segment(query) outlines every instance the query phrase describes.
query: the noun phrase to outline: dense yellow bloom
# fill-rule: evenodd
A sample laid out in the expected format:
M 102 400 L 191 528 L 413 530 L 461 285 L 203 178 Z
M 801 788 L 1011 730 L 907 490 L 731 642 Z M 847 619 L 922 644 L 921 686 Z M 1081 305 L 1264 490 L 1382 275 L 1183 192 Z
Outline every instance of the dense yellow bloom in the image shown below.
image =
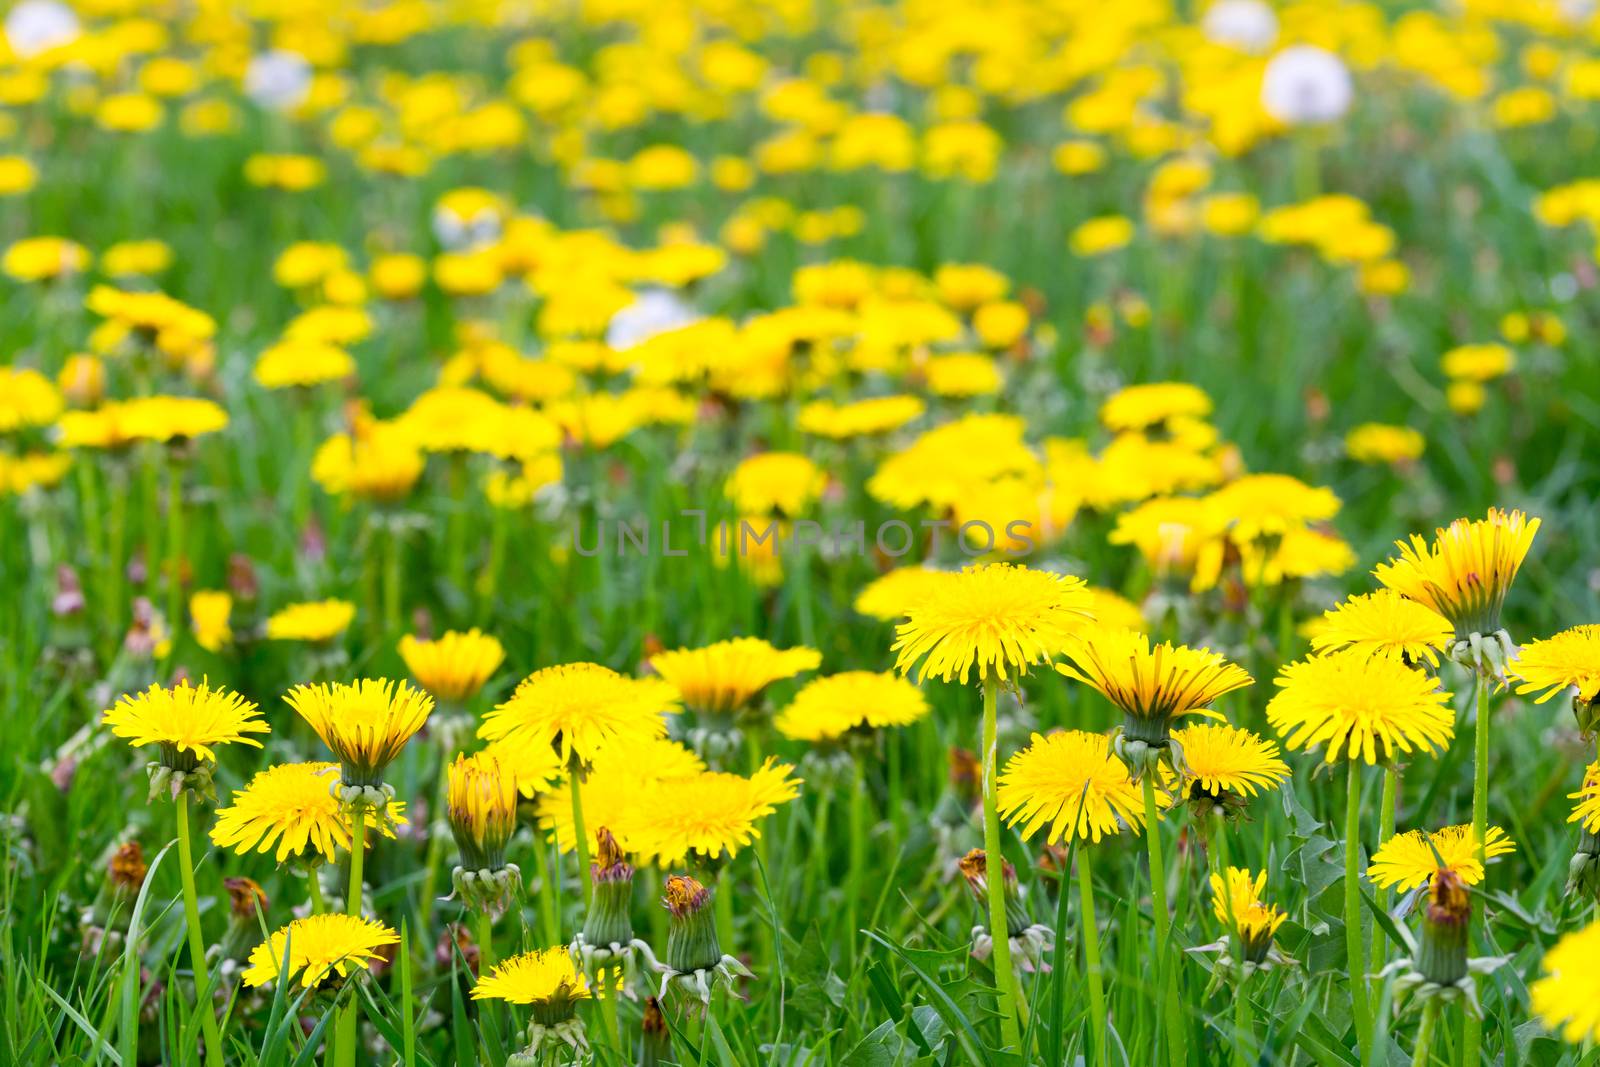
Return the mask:
M 1095 688 L 1132 720 L 1168 722 L 1198 711 L 1205 711 L 1222 695 L 1254 684 L 1248 672 L 1208 649 L 1196 649 L 1164 643 L 1152 647 L 1148 636 L 1132 630 L 1092 627 L 1067 646 L 1066 653 L 1071 662 L 1056 665 L 1057 672 Z
M 305 341 L 286 341 L 268 348 L 258 357 L 253 373 L 254 380 L 265 388 L 307 387 L 348 378 L 356 373 L 356 362 L 346 351 L 330 344 Z
M 896 395 L 864 399 L 842 404 L 824 399 L 812 401 L 800 409 L 796 423 L 803 432 L 834 439 L 844 439 L 885 433 L 898 428 L 920 417 L 926 409 L 926 403 L 916 396 Z
M 394 683 L 383 679 L 361 679 L 351 684 L 335 683 L 295 686 L 283 699 L 308 723 L 339 760 L 346 785 L 377 785 L 382 773 L 411 737 L 420 730 L 434 706 L 433 698 L 403 682 Z
M 992 395 L 999 392 L 1004 384 L 1004 379 L 995 358 L 979 353 L 951 353 L 928 358 L 922 366 L 922 372 L 930 392 L 937 396 L 949 398 L 963 398 Z
M 472 997 L 476 1000 L 493 999 L 521 1005 L 539 1004 L 554 1005 L 590 998 L 592 994 L 587 979 L 579 973 L 567 948 L 562 946 L 524 953 L 508 959 L 496 966 L 488 976 L 480 979 L 473 988 Z
M 726 481 L 725 493 L 743 515 L 762 515 L 775 514 L 794 517 L 804 514 L 826 486 L 827 476 L 807 457 L 798 453 L 773 451 L 758 454 L 741 461 Z
M 1213 872 L 1209 877 L 1213 903 L 1213 912 L 1218 921 L 1230 929 L 1244 947 L 1247 958 L 1252 958 L 1251 947 L 1260 947 L 1262 951 L 1288 916 L 1283 911 L 1262 901 L 1261 894 L 1266 884 L 1266 871 L 1253 874 L 1248 870 L 1229 866 L 1225 886 L 1223 876 Z
M 1409 427 L 1369 422 L 1355 427 L 1346 434 L 1345 447 L 1348 455 L 1358 462 L 1372 464 L 1397 464 L 1416 460 L 1424 453 L 1425 440 L 1421 432 Z
M 955 576 L 952 572 L 917 566 L 908 566 L 889 571 L 865 586 L 853 601 L 855 610 L 864 615 L 883 621 L 893 621 L 905 616 L 913 603 L 935 593 L 941 583 Z
M 1227 792 L 1254 797 L 1259 789 L 1273 789 L 1290 776 L 1289 766 L 1280 758 L 1277 744 L 1246 730 L 1220 723 L 1190 723 L 1172 732 L 1172 739 L 1181 746 L 1185 767 L 1197 788 L 1214 797 Z
M 55 420 L 64 406 L 62 395 L 49 378 L 34 369 L 0 366 L 0 433 L 9 433 L 24 429 L 46 426 Z
M 689 777 L 659 781 L 639 789 L 623 820 L 609 825 L 627 850 L 666 869 L 682 865 L 691 852 L 708 860 L 733 856 L 760 834 L 759 821 L 799 794 L 800 781 L 792 776 L 792 768 L 770 757 L 749 777 L 723 772 L 705 772 Z
M 398 943 L 399 939 L 393 930 L 381 922 L 343 914 L 321 914 L 295 920 L 273 934 L 253 950 L 242 976 L 246 986 L 257 987 L 275 984 L 287 950 L 288 956 L 287 976 L 291 979 L 297 974 L 303 988 L 313 988 L 333 973 L 345 978 L 354 970 L 366 970 L 372 960 L 378 959 L 380 948 Z
M 1427 605 L 1407 598 L 1391 589 L 1383 589 L 1371 594 L 1356 595 L 1323 614 L 1311 633 L 1311 645 L 1317 652 L 1325 652 L 1348 648 L 1378 655 L 1401 657 L 1413 663 L 1423 660 L 1436 667 L 1439 653 L 1449 645 L 1455 634 L 1450 621 Z
M 795 740 L 820 741 L 837 739 L 854 730 L 872 730 L 908 725 L 926 716 L 930 709 L 925 697 L 915 685 L 891 672 L 851 671 L 816 679 L 802 687 L 790 704 L 774 717 L 773 725 L 783 735 Z
M 589 662 L 543 668 L 526 677 L 507 700 L 486 714 L 477 736 L 490 741 L 517 735 L 558 748 L 564 764 L 575 758 L 591 763 L 607 744 L 663 737 L 667 731 L 665 716 L 677 710 L 678 696 L 671 685 L 658 679 L 635 679 Z
M 351 848 L 352 830 L 349 816 L 331 789 L 338 781 L 339 764 L 331 762 L 286 763 L 259 771 L 244 789 L 234 792 L 231 806 L 218 809 L 210 837 L 216 845 L 233 849 L 240 854 L 274 852 L 279 864 L 289 859 L 318 857 L 330 863 L 337 859 L 337 850 Z M 380 831 L 392 838 L 391 824 L 405 824 L 404 804 L 395 800 L 389 804 L 388 819 L 378 821 Z
M 604 825 L 619 835 L 625 834 L 628 821 L 637 810 L 637 803 L 643 791 L 654 783 L 695 778 L 707 770 L 699 755 L 680 744 L 662 737 L 636 741 L 619 741 L 606 745 L 579 784 L 591 854 L 597 850 L 596 830 Z M 537 810 L 540 825 L 548 830 L 563 852 L 572 852 L 577 845 L 569 779 L 538 795 Z M 489 747 L 515 744 L 515 737 Z
M 1204 418 L 1214 410 L 1211 398 L 1199 387 L 1183 382 L 1154 382 L 1124 387 L 1111 396 L 1101 407 L 1099 414 L 1103 425 L 1115 432 L 1148 430 L 1180 417 Z
M 262 743 L 247 735 L 269 733 L 270 727 L 259 715 L 258 707 L 236 693 L 210 688 L 205 681 L 195 688 L 186 679 L 170 689 L 154 684 L 137 696 L 124 694 L 113 707 L 104 711 L 102 721 L 117 736 L 127 740 L 136 747 L 152 744 L 160 745 L 164 763 L 171 765 L 216 760 L 214 747 L 234 742 L 260 748 Z
M 1130 243 L 1136 232 L 1134 223 L 1123 215 L 1108 215 L 1087 220 L 1076 227 L 1069 236 L 1069 248 L 1078 257 L 1089 258 L 1118 250 Z
M 330 599 L 322 601 L 292 604 L 269 616 L 266 625 L 266 634 L 269 639 L 320 642 L 330 641 L 342 634 L 349 626 L 355 615 L 355 604 L 346 601 Z
M 427 640 L 409 634 L 401 638 L 398 651 L 408 670 L 420 685 L 440 701 L 459 703 L 475 695 L 505 660 L 504 648 L 497 639 L 474 628 L 468 632 L 448 631 L 437 639 Z
M 892 650 L 897 653 L 896 667 L 903 675 L 916 666 L 919 678 L 936 676 L 946 681 L 957 676 L 964 685 L 975 665 L 980 680 L 1018 678 L 1041 660 L 1047 661 L 1067 648 L 1073 637 L 1090 619 L 1089 599 L 1084 582 L 1076 577 L 1000 563 L 971 566 L 941 582 L 931 595 L 906 605 L 904 622 L 900 623 Z
M 318 448 L 312 462 L 311 477 L 328 493 L 336 495 L 348 494 L 371 500 L 391 502 L 407 496 L 424 471 L 425 458 L 410 435 L 391 423 L 370 422 L 359 427 L 355 434 L 334 434 Z
M 720 641 L 695 650 L 686 648 L 658 653 L 651 658 L 650 665 L 663 679 L 675 688 L 689 708 L 698 712 L 726 713 L 745 708 L 770 684 L 821 666 L 821 653 L 809 648 L 777 649 L 762 638 L 741 637 Z
M 1119 833 L 1124 824 L 1137 833 L 1143 825 L 1144 813 L 1139 786 L 1133 782 L 1124 763 L 1112 754 L 1110 742 L 1105 735 L 1069 729 L 1047 735 L 1033 734 L 1028 747 L 1010 758 L 998 780 L 997 808 L 1010 824 L 1025 823 L 1020 832 L 1026 839 L 1049 823 L 1048 843 L 1076 839 L 1098 842 L 1106 835 Z
M 1600 971 L 1593 963 L 1600 955 L 1600 921 L 1575 932 L 1566 934 L 1545 955 L 1541 963 L 1542 977 L 1529 985 L 1530 1008 L 1548 1028 L 1559 1032 L 1570 1045 L 1600 1040 Z
M 505 847 L 515 829 L 518 788 L 515 773 L 493 752 L 485 751 L 470 756 L 458 755 L 447 771 L 447 816 L 453 833 L 465 857 L 480 861 L 474 866 L 495 869 L 503 863 Z
M 1564 690 L 1575 687 L 1579 701 L 1594 704 L 1600 697 L 1600 625 L 1586 624 L 1567 629 L 1547 639 L 1532 641 L 1522 646 L 1516 658 L 1507 666 L 1508 675 L 1524 683 L 1516 690 L 1523 695 L 1539 693 L 1534 702 L 1542 703 Z
M 1498 630 L 1502 604 L 1541 524 L 1538 518 L 1530 520 L 1520 511 L 1505 512 L 1492 507 L 1484 520 L 1457 519 L 1446 528 L 1437 529 L 1432 544 L 1413 534 L 1408 542 L 1397 542 L 1401 558 L 1379 565 L 1373 573 L 1383 585 L 1433 609 L 1453 622 L 1458 640 L 1475 633 L 1487 635 Z
M 1403 892 L 1418 888 L 1430 880 L 1441 869 L 1449 870 L 1469 886 L 1482 882 L 1485 871 L 1479 856 L 1480 848 L 1470 823 L 1448 827 L 1430 834 L 1419 830 L 1398 834 L 1382 844 L 1372 856 L 1367 876 L 1377 888 L 1398 888 Z M 1487 830 L 1482 850 L 1485 857 L 1492 858 L 1514 852 L 1515 845 L 1500 827 L 1490 826 Z
M 1292 750 L 1310 750 L 1327 742 L 1325 762 L 1332 763 L 1341 758 L 1361 759 L 1370 764 L 1385 763 L 1417 750 L 1431 755 L 1444 747 L 1454 735 L 1454 712 L 1449 702 L 1451 694 L 1438 688 L 1433 678 L 1393 657 L 1375 656 L 1363 650 L 1351 649 L 1312 657 L 1283 667 L 1274 682 L 1281 690 L 1267 705 L 1268 720 Z
M 202 590 L 194 593 L 190 599 L 189 606 L 193 633 L 197 644 L 208 651 L 217 652 L 232 639 L 230 616 L 232 608 L 232 596 L 224 591 Z

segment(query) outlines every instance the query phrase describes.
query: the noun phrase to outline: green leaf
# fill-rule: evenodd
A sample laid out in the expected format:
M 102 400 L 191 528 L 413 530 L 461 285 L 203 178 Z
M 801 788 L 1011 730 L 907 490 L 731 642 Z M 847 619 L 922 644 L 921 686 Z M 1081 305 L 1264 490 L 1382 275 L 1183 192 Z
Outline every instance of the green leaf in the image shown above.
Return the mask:
M 919 963 L 919 959 L 940 959 L 949 954 L 907 949 L 886 939 L 871 930 L 865 935 L 896 954 L 923 984 L 928 996 L 960 1046 L 967 1063 L 993 1065 L 993 1057 L 977 1033 L 971 1021 L 941 983 L 935 980 Z
M 106 1057 L 119 1067 L 125 1062 L 121 1056 L 100 1034 L 91 1023 L 55 991 L 50 985 L 41 981 L 38 986 L 62 1009 L 63 1013 L 85 1033 L 96 1047 L 98 1054 Z

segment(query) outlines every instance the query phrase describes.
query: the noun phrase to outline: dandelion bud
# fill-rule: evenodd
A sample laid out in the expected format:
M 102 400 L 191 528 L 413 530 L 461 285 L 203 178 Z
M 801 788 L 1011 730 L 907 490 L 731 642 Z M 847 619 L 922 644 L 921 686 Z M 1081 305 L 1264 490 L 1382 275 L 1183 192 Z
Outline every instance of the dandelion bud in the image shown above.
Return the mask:
M 1569 876 L 1564 890 L 1568 895 L 1581 894 L 1587 898 L 1600 900 L 1600 834 L 1585 828 L 1581 830 L 1578 844 L 1569 862 Z
M 630 909 L 634 869 L 626 860 L 613 835 L 604 826 L 596 830 L 597 851 L 591 864 L 592 898 L 583 926 L 582 938 L 591 945 L 625 945 L 633 939 Z
M 1054 933 L 1051 928 L 1033 923 L 1023 901 L 1014 866 L 1008 862 L 1003 862 L 1003 885 L 1008 937 L 1014 965 L 1019 971 L 1028 972 L 1049 969 L 1043 958 L 1054 946 Z M 959 861 L 959 868 L 980 908 L 986 908 L 988 887 L 987 855 L 984 850 L 974 848 Z M 972 929 L 972 953 L 975 958 L 987 959 L 993 951 L 992 933 L 981 924 Z
M 681 986 L 708 1006 L 712 993 L 719 982 L 731 988 L 734 976 L 754 977 L 742 963 L 722 951 L 711 908 L 713 891 L 689 875 L 669 875 L 666 881 L 663 903 L 670 915 L 668 938 L 664 965 L 658 965 L 664 976 L 658 996 L 664 997 L 669 986 Z
M 259 884 L 247 877 L 232 877 L 223 880 L 229 897 L 229 923 L 220 946 L 221 959 L 242 962 L 248 958 L 250 950 L 261 940 L 259 914 L 266 914 L 269 900 Z
M 461 863 L 452 874 L 455 890 L 467 906 L 497 916 L 505 912 L 520 885 L 520 870 L 505 861 L 505 848 L 515 828 L 517 800 L 516 779 L 494 754 L 482 752 L 470 757 L 462 755 L 448 768 L 447 818 L 460 852 Z
M 1579 692 L 1575 690 L 1572 697 L 1572 709 L 1575 721 L 1581 734 L 1585 736 L 1591 736 L 1600 730 L 1600 696 L 1591 696 L 1588 700 Z
M 638 1067 L 654 1067 L 671 1061 L 672 1048 L 669 1028 L 657 997 L 650 997 L 646 999 L 641 1025 L 641 1041 Z
M 1452 869 L 1441 869 L 1435 873 L 1428 891 L 1428 902 L 1423 910 L 1422 935 L 1418 943 L 1415 964 L 1418 971 L 1427 981 L 1442 986 L 1451 986 L 1468 976 L 1468 933 L 1471 914 L 1471 903 L 1465 883 Z
M 102 938 L 109 928 L 114 932 L 125 930 L 134 904 L 148 871 L 140 844 L 136 841 L 129 841 L 118 847 L 108 863 L 106 879 L 94 900 L 82 913 L 87 954 L 97 955 Z

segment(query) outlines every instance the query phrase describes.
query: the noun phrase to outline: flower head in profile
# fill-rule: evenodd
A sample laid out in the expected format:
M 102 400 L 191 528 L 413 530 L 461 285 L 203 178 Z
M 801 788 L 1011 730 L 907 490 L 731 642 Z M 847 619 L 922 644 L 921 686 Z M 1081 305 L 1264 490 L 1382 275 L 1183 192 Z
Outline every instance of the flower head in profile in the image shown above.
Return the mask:
M 476 629 L 465 632 L 449 631 L 434 640 L 420 639 L 414 635 L 403 636 L 399 644 L 399 653 L 412 677 L 440 702 L 460 703 L 474 696 L 501 665 L 505 657 L 504 648 L 497 639 Z
M 258 772 L 244 789 L 234 792 L 231 806 L 218 809 L 210 835 L 216 845 L 233 849 L 240 854 L 275 851 L 275 859 L 280 863 L 292 859 L 335 862 L 339 850 L 350 850 L 352 837 L 349 814 L 330 788 L 338 782 L 338 763 L 309 762 L 277 765 Z M 380 831 L 392 837 L 391 824 L 405 824 L 404 803 L 389 801 L 387 818 L 379 821 Z
M 1046 841 L 1085 840 L 1097 843 L 1106 835 L 1119 833 L 1124 824 L 1136 832 L 1142 827 L 1144 815 L 1140 791 L 1123 763 L 1112 753 L 1110 740 L 1102 734 L 1071 730 L 1044 735 L 1034 734 L 1028 747 L 1010 758 L 998 780 L 997 809 L 1010 825 L 1022 824 L 1021 835 L 1027 839 L 1048 823 L 1050 829 Z
M 1325 743 L 1327 764 L 1342 758 L 1365 760 L 1368 764 L 1388 763 L 1414 751 L 1433 754 L 1442 749 L 1454 735 L 1454 716 L 1449 693 L 1439 689 L 1431 677 L 1397 659 L 1371 655 L 1356 649 L 1312 657 L 1283 667 L 1275 681 L 1280 690 L 1267 705 L 1268 720 L 1291 750 L 1311 750 Z
M 1195 722 L 1173 731 L 1173 740 L 1180 746 L 1190 780 L 1189 799 L 1200 814 L 1217 809 L 1237 809 L 1260 790 L 1273 790 L 1290 775 L 1289 767 L 1280 757 L 1277 744 L 1252 732 L 1222 723 Z
M 266 637 L 275 640 L 290 640 L 318 643 L 330 642 L 344 633 L 354 618 L 356 605 L 346 601 L 330 599 L 322 601 L 292 604 L 270 616 L 266 624 Z
M 908 604 L 892 650 L 898 653 L 896 667 L 903 675 L 916 667 L 919 678 L 934 676 L 946 681 L 957 678 L 965 685 L 975 666 L 979 679 L 1015 680 L 1041 661 L 1047 661 L 1064 650 L 1081 627 L 1090 620 L 1089 598 L 1083 579 L 1004 563 L 973 565 L 941 582 L 929 596 Z
M 1543 703 L 1559 692 L 1573 691 L 1573 707 L 1581 729 L 1593 733 L 1600 715 L 1600 625 L 1589 624 L 1570 628 L 1547 639 L 1532 641 L 1522 647 L 1507 668 L 1508 676 L 1523 683 L 1516 688 L 1521 695 L 1537 694 L 1534 702 Z
M 768 685 L 820 666 L 822 656 L 817 650 L 805 647 L 780 650 L 761 638 L 741 637 L 716 642 L 701 648 L 661 652 L 651 657 L 650 664 L 661 677 L 678 691 L 687 707 L 698 713 L 730 714 L 748 707 Z
M 1190 714 L 1208 712 L 1210 704 L 1225 694 L 1254 684 L 1250 674 L 1213 651 L 1163 643 L 1152 647 L 1147 635 L 1131 630 L 1094 627 L 1066 647 L 1069 663 L 1057 664 L 1057 672 L 1095 688 L 1124 713 L 1122 732 L 1116 742 L 1116 751 L 1138 774 L 1155 758 L 1166 759 L 1181 771 L 1182 751 L 1171 747 L 1171 730 L 1176 720 Z
M 1225 884 L 1222 875 L 1211 873 L 1209 881 L 1212 893 L 1214 916 L 1239 940 L 1246 962 L 1259 964 L 1265 960 L 1271 948 L 1274 935 L 1288 917 L 1282 910 L 1261 900 L 1261 894 L 1266 884 L 1266 871 L 1253 874 L 1248 869 L 1229 867 Z
M 799 794 L 800 781 L 792 776 L 792 768 L 769 757 L 750 777 L 724 772 L 703 772 L 689 777 L 661 780 L 634 791 L 634 801 L 612 827 L 628 850 L 667 869 L 682 864 L 692 853 L 709 861 L 733 856 L 760 834 L 760 821 Z
M 1402 658 L 1411 664 L 1425 660 L 1432 666 L 1438 666 L 1438 653 L 1448 648 L 1454 637 L 1454 630 L 1449 620 L 1426 604 L 1410 599 L 1391 589 L 1382 589 L 1374 593 L 1354 596 L 1324 614 L 1311 633 L 1311 645 L 1319 653 L 1347 648 Z
M 667 729 L 665 715 L 677 711 L 677 696 L 672 686 L 658 679 L 636 679 L 590 662 L 544 668 L 526 677 L 507 700 L 486 714 L 477 735 L 490 741 L 521 734 L 529 743 L 543 743 L 557 749 L 564 764 L 575 758 L 590 764 L 605 745 L 621 741 L 638 741 L 665 736 Z
M 351 684 L 335 683 L 296 686 L 283 698 L 311 727 L 340 761 L 342 782 L 348 793 L 351 789 L 381 792 L 383 771 L 396 758 L 407 741 L 420 730 L 434 707 L 433 698 L 405 683 L 378 679 L 361 679 Z M 360 802 L 382 811 L 387 803 L 387 797 L 365 796 Z M 345 798 L 348 803 L 356 803 L 353 795 Z
M 1577 932 L 1566 934 L 1545 955 L 1541 964 L 1542 976 L 1529 986 L 1531 1011 L 1548 1027 L 1559 1032 L 1570 1045 L 1600 1040 L 1600 969 L 1593 964 L 1600 955 L 1600 922 L 1595 922 Z
M 1500 626 L 1500 609 L 1540 526 L 1540 519 L 1529 519 L 1520 511 L 1507 511 L 1491 508 L 1484 520 L 1459 519 L 1438 530 L 1431 544 L 1415 534 L 1406 542 L 1396 542 L 1401 556 L 1379 566 L 1374 573 L 1382 584 L 1408 598 L 1429 606 L 1452 622 L 1456 640 L 1450 651 L 1452 658 L 1502 678 L 1505 661 L 1512 655 L 1511 641 Z
M 1449 870 L 1467 886 L 1476 885 L 1484 879 L 1484 868 L 1479 858 L 1479 846 L 1469 823 L 1445 828 L 1432 834 L 1419 830 L 1398 834 L 1382 844 L 1373 855 L 1367 876 L 1376 887 L 1409 891 L 1425 884 L 1440 870 Z M 1489 859 L 1514 852 L 1515 845 L 1500 827 L 1488 827 L 1482 850 Z
M 210 774 L 215 762 L 215 748 L 224 744 L 238 743 L 260 748 L 262 744 L 249 735 L 269 733 L 270 726 L 260 717 L 257 706 L 237 694 L 210 687 L 204 680 L 197 688 L 185 680 L 168 689 L 155 684 L 139 695 L 122 695 L 117 704 L 103 713 L 103 723 L 117 736 L 128 740 L 133 746 L 158 745 L 160 759 L 151 765 L 152 796 L 169 787 L 174 797 L 185 788 L 209 792 Z
M 245 984 L 254 988 L 269 985 L 278 981 L 287 945 L 288 955 L 286 974 L 291 979 L 298 975 L 300 986 L 310 989 L 336 973 L 341 979 L 356 970 L 366 970 L 372 961 L 379 958 L 381 949 L 398 943 L 399 939 L 393 930 L 381 922 L 343 914 L 320 914 L 293 921 L 256 947 L 251 953 L 243 977 Z
M 851 671 L 816 679 L 803 687 L 788 706 L 773 719 L 777 731 L 790 739 L 816 742 L 838 740 L 854 731 L 864 733 L 914 723 L 929 714 L 929 704 L 917 686 L 892 672 Z
M 504 857 L 506 845 L 515 829 L 517 796 L 516 778 L 494 753 L 482 752 L 469 756 L 460 754 L 447 770 L 447 817 L 466 867 L 472 870 L 498 870 L 505 866 Z

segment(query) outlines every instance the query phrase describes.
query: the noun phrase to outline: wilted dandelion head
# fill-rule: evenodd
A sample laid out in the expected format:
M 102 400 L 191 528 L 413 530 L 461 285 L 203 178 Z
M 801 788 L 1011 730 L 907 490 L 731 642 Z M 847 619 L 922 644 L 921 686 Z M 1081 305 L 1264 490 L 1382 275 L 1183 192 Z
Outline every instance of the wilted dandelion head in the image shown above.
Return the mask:
M 1319 652 L 1349 649 L 1402 658 L 1414 663 L 1423 660 L 1434 666 L 1439 664 L 1438 654 L 1453 641 L 1454 631 L 1449 620 L 1426 604 L 1410 599 L 1391 589 L 1383 589 L 1373 593 L 1353 596 L 1324 614 L 1315 626 L 1311 638 L 1312 647 Z
M 1349 650 L 1312 657 L 1283 667 L 1275 681 L 1280 690 L 1267 705 L 1268 720 L 1291 750 L 1311 750 L 1325 743 L 1328 764 L 1341 758 L 1360 759 L 1370 764 L 1385 763 L 1415 751 L 1433 754 L 1446 745 L 1454 734 L 1454 713 L 1449 703 L 1450 694 L 1439 689 L 1434 679 L 1396 659 L 1372 656 L 1362 651 Z
M 1124 824 L 1137 832 L 1143 824 L 1144 815 L 1139 787 L 1130 778 L 1127 767 L 1113 755 L 1109 739 L 1101 734 L 1072 730 L 1043 735 L 1034 734 L 1028 747 L 1010 758 L 998 780 L 997 808 L 1010 825 L 1023 824 L 1021 832 L 1025 839 L 1049 824 L 1048 843 L 1077 839 L 1098 842 L 1104 836 L 1118 833 Z
M 420 639 L 413 635 L 403 636 L 399 644 L 399 652 L 413 678 L 439 701 L 459 703 L 475 695 L 504 660 L 504 648 L 497 639 L 476 629 L 465 632 L 449 631 L 433 640 Z
M 159 745 L 162 765 L 180 771 L 192 770 L 200 763 L 215 762 L 215 747 L 233 742 L 259 748 L 261 743 L 248 735 L 269 733 L 270 726 L 260 717 L 257 706 L 235 693 L 211 688 L 204 680 L 197 688 L 185 680 L 170 688 L 153 684 L 142 694 L 121 696 L 117 704 L 103 713 L 103 722 L 117 735 L 136 747 L 152 744 Z
M 730 713 L 746 708 L 768 686 L 775 682 L 818 667 L 821 662 L 821 653 L 811 648 L 778 649 L 761 638 L 741 637 L 721 641 L 696 649 L 684 648 L 658 653 L 650 658 L 650 666 L 680 694 L 686 706 L 698 713 Z
M 1439 870 L 1449 870 L 1466 885 L 1476 885 L 1484 879 L 1484 868 L 1479 856 L 1479 844 L 1469 824 L 1448 827 L 1433 833 L 1416 830 L 1394 836 L 1382 844 L 1373 855 L 1367 874 L 1377 888 L 1396 888 L 1407 892 L 1423 885 Z M 1488 827 L 1482 847 L 1484 855 L 1490 858 L 1511 853 L 1516 846 L 1500 827 Z
M 407 742 L 422 727 L 434 707 L 433 698 L 406 683 L 378 679 L 362 679 L 350 684 L 338 683 L 299 685 L 283 698 L 313 729 L 340 761 L 342 782 L 348 786 L 380 786 L 383 772 Z
M 321 914 L 295 920 L 274 933 L 251 952 L 243 977 L 245 984 L 252 987 L 270 985 L 278 980 L 287 944 L 289 952 L 286 976 L 292 979 L 298 974 L 301 987 L 313 988 L 334 973 L 343 978 L 355 970 L 366 970 L 382 948 L 397 944 L 399 939 L 393 930 L 381 922 L 343 914 Z
M 646 740 L 666 735 L 665 715 L 677 711 L 677 696 L 672 686 L 658 679 L 635 679 L 594 663 L 578 663 L 545 668 L 526 677 L 507 700 L 486 714 L 478 732 L 480 739 L 495 740 L 519 734 L 531 742 L 541 742 L 557 749 L 564 764 L 574 758 L 591 763 L 602 747 L 614 741 Z
M 216 846 L 231 848 L 240 854 L 275 851 L 275 859 L 280 863 L 292 859 L 336 861 L 338 850 L 351 848 L 351 827 L 349 815 L 331 788 L 339 782 L 339 764 L 331 762 L 286 763 L 258 772 L 244 789 L 235 792 L 230 806 L 218 809 L 210 835 Z M 387 819 L 377 821 L 381 832 L 392 837 L 391 824 L 405 824 L 404 803 L 390 801 Z
M 909 606 L 892 649 L 898 653 L 896 668 L 903 674 L 917 666 L 919 678 L 935 676 L 947 681 L 957 676 L 965 684 L 975 665 L 980 680 L 1018 678 L 1041 661 L 1047 661 L 1067 648 L 1074 634 L 1090 619 L 1088 594 L 1083 579 L 1009 564 L 998 563 L 970 566 L 937 587 L 932 594 Z
M 1383 585 L 1438 612 L 1451 621 L 1458 639 L 1467 639 L 1471 634 L 1488 635 L 1500 630 L 1500 612 L 1506 596 L 1540 526 L 1540 519 L 1529 519 L 1521 512 L 1491 508 L 1484 520 L 1457 519 L 1445 528 L 1437 529 L 1431 544 L 1415 534 L 1406 542 L 1396 542 L 1401 557 L 1379 565 L 1373 573 Z

